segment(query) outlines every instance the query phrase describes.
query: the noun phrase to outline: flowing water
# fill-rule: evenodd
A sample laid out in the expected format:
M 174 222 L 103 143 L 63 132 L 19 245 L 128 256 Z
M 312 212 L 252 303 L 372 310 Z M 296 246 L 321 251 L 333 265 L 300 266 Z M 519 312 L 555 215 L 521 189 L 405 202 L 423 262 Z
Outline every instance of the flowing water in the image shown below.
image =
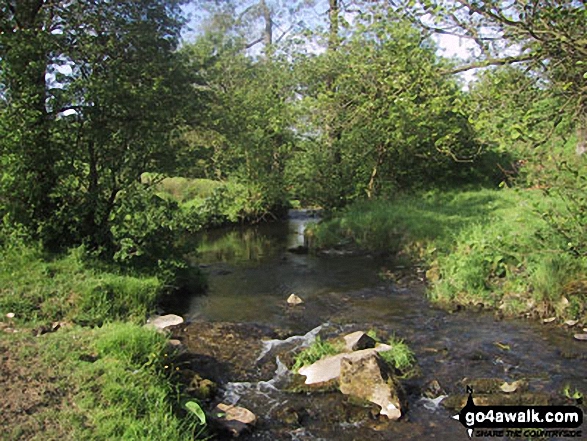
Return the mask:
M 206 295 L 192 298 L 183 315 L 193 322 L 184 330 L 184 339 L 190 350 L 202 356 L 195 365 L 208 366 L 208 374 L 221 384 L 223 401 L 247 407 L 259 417 L 257 428 L 243 438 L 266 440 L 385 440 L 468 439 L 464 427 L 449 417 L 456 412 L 438 405 L 444 394 L 462 394 L 468 378 L 498 378 L 507 381 L 525 379 L 533 393 L 560 396 L 563 389 L 587 391 L 587 343 L 573 340 L 570 331 L 556 326 L 521 320 L 499 320 L 494 314 L 468 311 L 453 313 L 434 308 L 426 299 L 423 283 L 412 283 L 401 286 L 382 279 L 379 275 L 383 267 L 393 270 L 393 263 L 369 256 L 318 256 L 287 251 L 303 245 L 303 228 L 313 218 L 305 212 L 291 212 L 289 221 L 259 226 L 213 231 L 201 238 L 199 262 L 209 276 L 209 289 Z M 293 393 L 287 389 L 293 377 L 283 362 L 296 350 L 311 343 L 318 334 L 326 338 L 358 330 L 376 329 L 381 337 L 395 335 L 405 340 L 416 354 L 421 374 L 404 382 L 409 402 L 408 416 L 397 422 L 388 422 L 353 404 L 336 392 L 315 394 Z M 305 301 L 302 306 L 288 307 L 285 299 L 293 292 Z M 425 396 L 428 386 L 433 380 L 441 385 L 434 395 Z

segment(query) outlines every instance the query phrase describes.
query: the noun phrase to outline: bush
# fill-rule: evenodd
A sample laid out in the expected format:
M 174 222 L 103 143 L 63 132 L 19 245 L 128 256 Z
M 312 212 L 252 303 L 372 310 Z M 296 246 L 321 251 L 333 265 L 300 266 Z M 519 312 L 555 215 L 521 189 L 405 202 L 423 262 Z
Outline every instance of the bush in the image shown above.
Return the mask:
M 111 217 L 111 231 L 115 248 L 113 259 L 123 267 L 158 276 L 168 286 L 180 289 L 201 290 L 205 285 L 205 280 L 198 269 L 190 267 L 184 256 L 187 252 L 192 250 L 184 245 L 196 246 L 186 238 L 201 228 L 201 224 L 190 224 L 195 218 L 184 215 L 176 203 L 159 197 L 143 184 L 138 184 L 120 196 L 118 206 Z

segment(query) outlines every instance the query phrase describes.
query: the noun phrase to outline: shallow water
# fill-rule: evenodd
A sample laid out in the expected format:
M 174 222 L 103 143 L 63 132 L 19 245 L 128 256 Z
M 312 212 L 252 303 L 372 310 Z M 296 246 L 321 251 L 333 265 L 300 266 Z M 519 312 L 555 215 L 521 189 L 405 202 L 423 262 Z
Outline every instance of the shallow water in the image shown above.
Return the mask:
M 468 312 L 450 313 L 432 307 L 425 297 L 423 284 L 417 283 L 402 287 L 381 279 L 378 275 L 383 267 L 392 268 L 392 263 L 371 257 L 324 257 L 288 252 L 288 248 L 303 244 L 303 227 L 311 219 L 297 212 L 290 221 L 261 226 L 214 231 L 203 237 L 198 261 L 209 276 L 210 286 L 206 295 L 192 298 L 184 315 L 194 322 L 185 332 L 195 340 L 202 322 L 248 323 L 267 326 L 287 336 L 281 339 L 269 336 L 261 338 L 257 346 L 247 346 L 247 351 L 257 351 L 251 361 L 261 366 L 252 377 L 232 379 L 224 384 L 224 400 L 247 407 L 259 416 L 259 425 L 248 439 L 277 440 L 447 439 L 468 439 L 463 427 L 449 417 L 455 413 L 422 396 L 427 384 L 436 379 L 447 394 L 463 393 L 467 378 L 498 378 L 508 381 L 527 378 L 531 391 L 559 395 L 565 386 L 587 392 L 587 343 L 574 341 L 569 331 L 555 326 L 518 320 L 499 320 L 491 313 Z M 369 409 L 358 410 L 338 393 L 308 394 L 288 393 L 285 388 L 291 376 L 279 359 L 302 345 L 308 345 L 318 332 L 325 337 L 375 328 L 381 337 L 396 335 L 406 341 L 416 354 L 421 375 L 405 383 L 409 398 L 409 410 L 406 417 L 398 422 L 387 422 L 371 415 Z M 287 306 L 286 299 L 292 292 L 304 299 L 304 305 L 293 308 Z

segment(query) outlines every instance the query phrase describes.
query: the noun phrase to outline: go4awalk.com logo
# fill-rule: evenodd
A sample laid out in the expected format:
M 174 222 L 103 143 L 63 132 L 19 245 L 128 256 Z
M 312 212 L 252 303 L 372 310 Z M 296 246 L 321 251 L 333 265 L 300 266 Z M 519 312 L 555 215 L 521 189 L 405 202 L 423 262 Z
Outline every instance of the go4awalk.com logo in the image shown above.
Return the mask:
M 468 398 L 465 406 L 457 415 L 452 416 L 465 427 L 470 439 L 475 433 L 475 436 L 492 437 L 565 437 L 578 438 L 582 437 L 582 430 L 579 430 L 583 422 L 583 412 L 578 406 L 478 406 L 474 404 L 471 387 L 467 387 Z

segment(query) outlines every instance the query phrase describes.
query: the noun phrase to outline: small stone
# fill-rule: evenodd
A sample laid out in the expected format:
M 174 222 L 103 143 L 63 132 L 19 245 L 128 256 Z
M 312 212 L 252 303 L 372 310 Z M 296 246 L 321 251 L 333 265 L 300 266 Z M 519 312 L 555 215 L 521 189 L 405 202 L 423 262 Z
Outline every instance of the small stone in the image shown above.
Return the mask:
M 212 416 L 217 423 L 226 430 L 232 433 L 233 436 L 239 436 L 243 431 L 248 430 L 256 423 L 256 416 L 249 410 L 243 407 L 241 407 L 219 403 L 212 411 Z
M 583 341 L 587 341 L 587 333 L 583 334 L 575 334 L 574 337 L 576 340 Z
M 567 320 L 564 322 L 567 326 L 571 327 L 575 326 L 579 321 L 577 320 Z
M 153 327 L 159 330 L 165 329 L 169 327 L 178 325 L 184 322 L 183 318 L 177 315 L 171 314 L 160 316 L 150 319 L 145 326 L 148 327 Z
M 305 302 L 298 296 L 297 295 L 292 293 L 288 298 L 287 301 L 288 304 L 292 306 L 299 305 Z
M 519 380 L 511 383 L 505 382 L 500 386 L 500 390 L 505 393 L 512 393 L 518 391 L 523 387 L 525 386 L 525 382 L 523 380 Z
M 545 324 L 554 322 L 556 319 L 556 317 L 549 317 L 551 318 L 546 318 L 542 320 L 543 324 L 544 322 Z
M 11 319 L 15 317 L 15 313 L 11 312 L 10 312 L 6 314 L 6 317 Z
M 362 331 L 358 331 L 344 336 L 345 344 L 345 349 L 348 351 L 354 351 L 366 349 L 370 348 L 374 348 L 376 344 L 375 340 Z

